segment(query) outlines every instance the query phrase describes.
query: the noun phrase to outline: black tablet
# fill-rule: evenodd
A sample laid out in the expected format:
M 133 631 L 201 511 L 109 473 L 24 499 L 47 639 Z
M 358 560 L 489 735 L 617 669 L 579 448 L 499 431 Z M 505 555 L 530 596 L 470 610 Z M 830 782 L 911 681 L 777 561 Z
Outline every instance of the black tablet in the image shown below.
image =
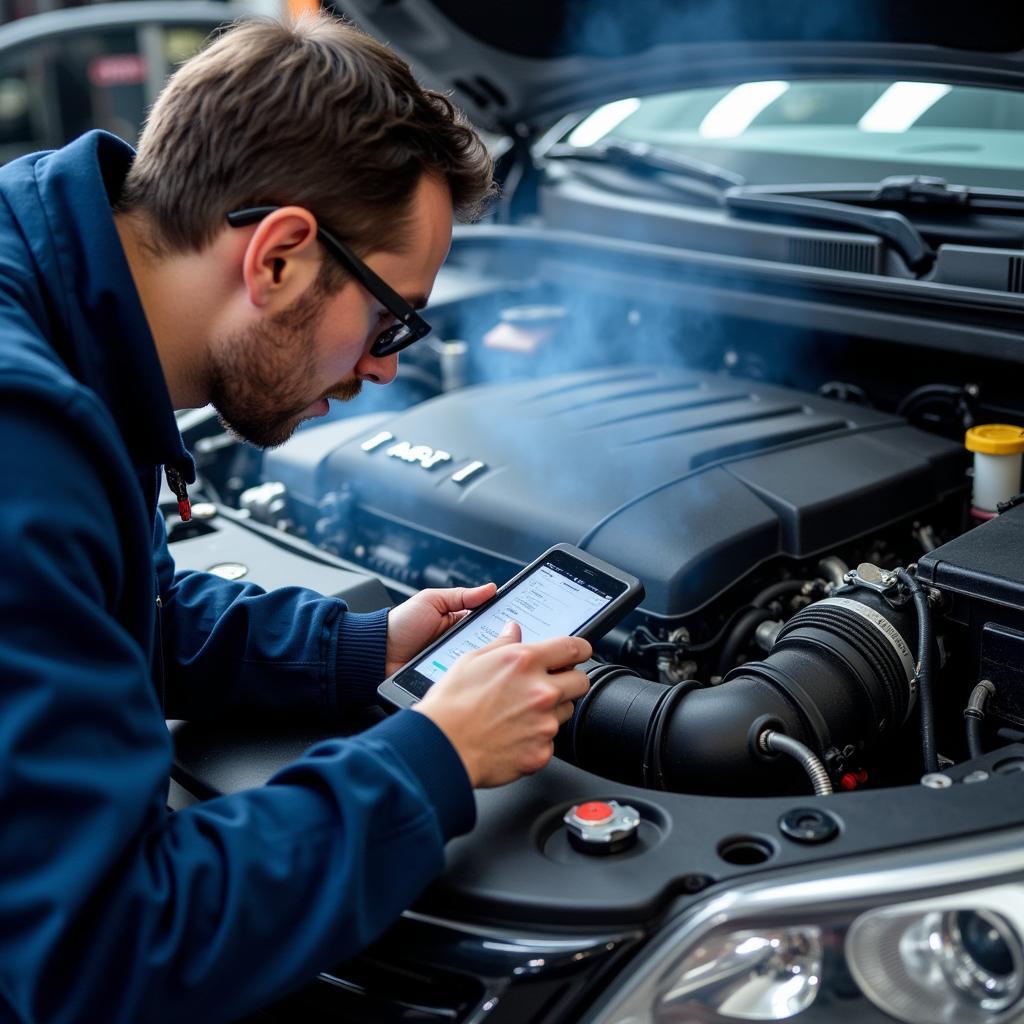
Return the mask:
M 379 686 L 378 693 L 392 703 L 405 708 L 423 697 L 429 688 L 449 671 L 458 658 L 495 640 L 510 620 L 520 624 L 524 644 L 565 635 L 577 635 L 592 641 L 602 636 L 643 600 L 644 588 L 637 578 L 571 545 L 558 543 L 503 586 L 489 602 L 474 611 Z

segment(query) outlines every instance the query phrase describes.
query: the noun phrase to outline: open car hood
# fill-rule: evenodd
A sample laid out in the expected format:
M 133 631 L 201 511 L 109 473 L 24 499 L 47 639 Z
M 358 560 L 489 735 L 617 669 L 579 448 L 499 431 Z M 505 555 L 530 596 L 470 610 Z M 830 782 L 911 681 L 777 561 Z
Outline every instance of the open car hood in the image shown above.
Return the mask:
M 783 4 L 766 4 L 759 0 L 521 0 L 513 5 L 493 5 L 474 0 L 348 0 L 340 7 L 362 28 L 393 46 L 411 62 L 422 80 L 451 93 L 478 126 L 494 131 L 523 133 L 549 126 L 560 116 L 618 98 L 690 86 L 767 77 L 881 77 L 1024 88 L 1024 21 L 1015 4 L 989 6 L 973 15 L 967 8 L 915 2 L 892 4 L 890 0 L 788 0 Z

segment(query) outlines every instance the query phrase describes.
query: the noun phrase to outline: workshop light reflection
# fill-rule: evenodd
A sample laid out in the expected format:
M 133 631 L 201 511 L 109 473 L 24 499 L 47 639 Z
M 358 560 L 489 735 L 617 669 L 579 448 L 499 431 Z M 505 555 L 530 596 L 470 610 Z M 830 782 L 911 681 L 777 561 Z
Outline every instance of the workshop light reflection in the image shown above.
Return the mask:
M 900 133 L 906 131 L 917 122 L 922 115 L 950 92 L 952 87 L 948 84 L 900 81 L 889 86 L 859 120 L 858 127 L 861 131 L 880 133 Z
M 567 140 L 570 145 L 582 147 L 593 145 L 618 127 L 640 107 L 640 98 L 632 97 L 604 104 L 583 120 L 570 134 Z
M 783 81 L 762 81 L 744 83 L 733 88 L 710 109 L 701 122 L 698 131 L 703 138 L 729 138 L 742 134 L 763 111 L 790 89 L 790 83 Z

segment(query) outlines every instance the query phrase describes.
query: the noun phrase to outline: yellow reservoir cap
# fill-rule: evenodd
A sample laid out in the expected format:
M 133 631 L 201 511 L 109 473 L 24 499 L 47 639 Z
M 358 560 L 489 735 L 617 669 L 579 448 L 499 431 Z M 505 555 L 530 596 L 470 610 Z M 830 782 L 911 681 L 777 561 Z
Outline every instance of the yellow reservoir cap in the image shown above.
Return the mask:
M 1011 455 L 1024 453 L 1024 428 L 1006 424 L 987 424 L 974 427 L 966 431 L 965 442 L 966 448 L 971 451 L 991 455 Z

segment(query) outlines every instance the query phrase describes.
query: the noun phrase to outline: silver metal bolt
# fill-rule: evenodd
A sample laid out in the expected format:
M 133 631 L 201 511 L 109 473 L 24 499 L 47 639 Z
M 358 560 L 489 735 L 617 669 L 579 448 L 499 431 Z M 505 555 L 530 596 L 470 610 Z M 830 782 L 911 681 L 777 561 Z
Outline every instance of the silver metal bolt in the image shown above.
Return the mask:
M 943 789 L 951 787 L 953 784 L 951 777 L 943 773 L 935 772 L 926 774 L 920 779 L 921 784 L 927 787 L 937 789 Z

